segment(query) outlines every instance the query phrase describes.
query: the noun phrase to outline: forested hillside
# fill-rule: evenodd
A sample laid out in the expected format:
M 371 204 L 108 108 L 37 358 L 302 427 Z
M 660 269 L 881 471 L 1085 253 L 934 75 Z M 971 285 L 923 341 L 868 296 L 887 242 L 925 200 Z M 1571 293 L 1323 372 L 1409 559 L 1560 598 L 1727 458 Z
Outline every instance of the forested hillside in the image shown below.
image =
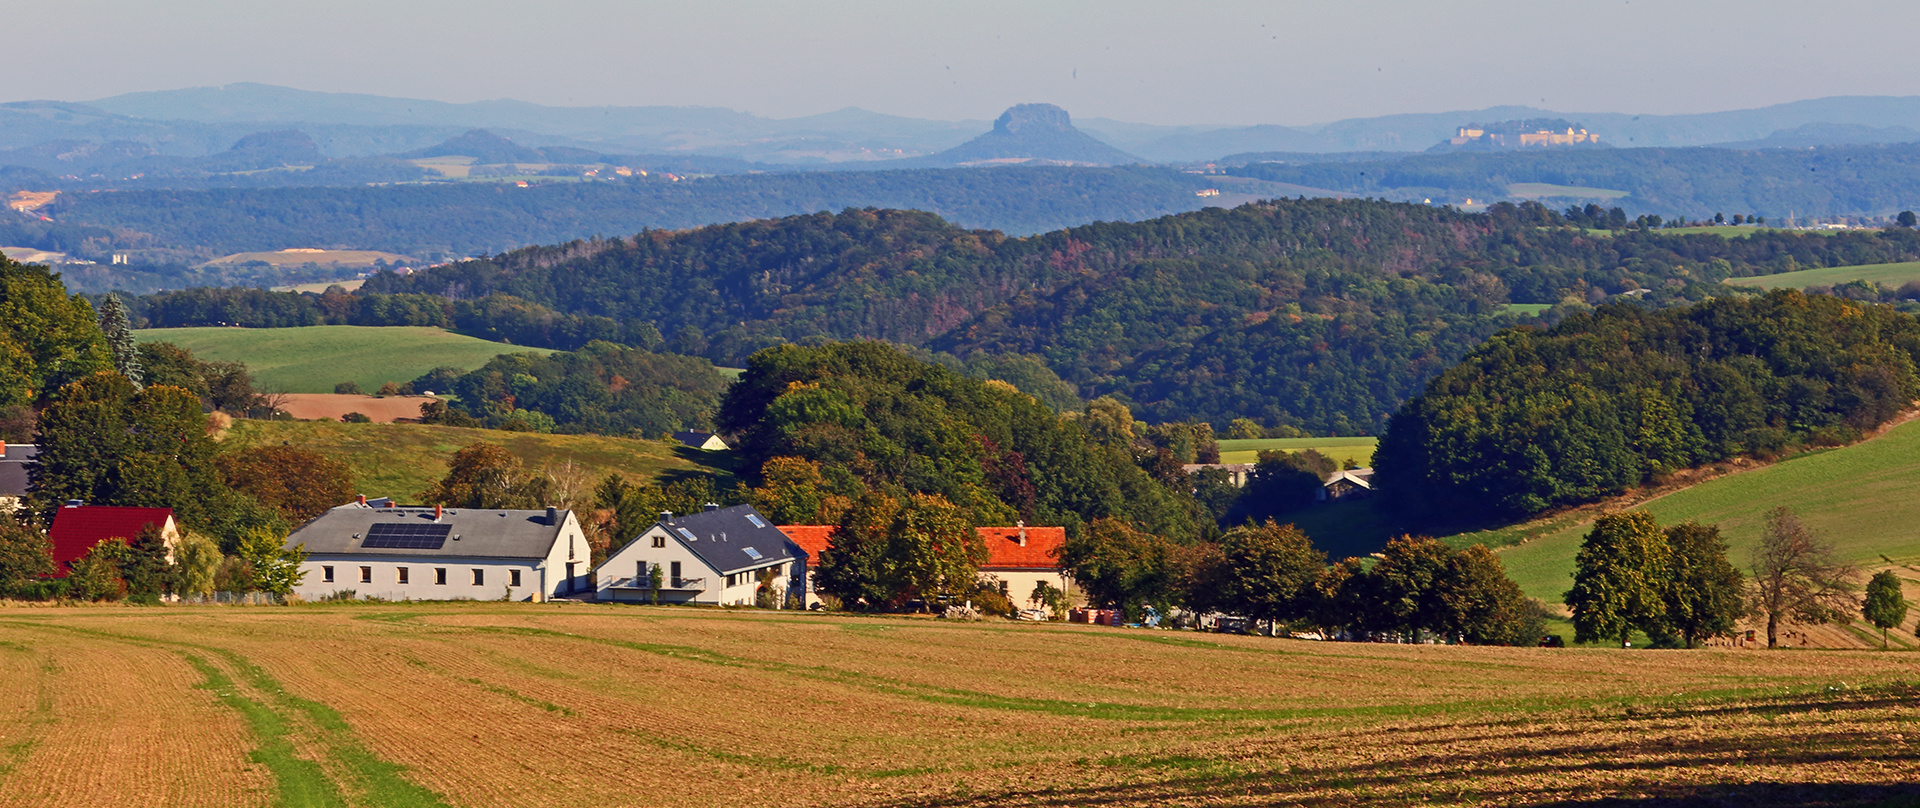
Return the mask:
M 1758 298 L 1726 298 L 1654 312 L 1634 305 L 1607 305 L 1590 314 L 1575 314 L 1547 331 L 1521 329 L 1499 334 L 1435 380 L 1396 414 L 1375 455 L 1377 485 L 1402 514 L 1418 519 L 1472 514 L 1519 517 L 1611 496 L 1674 471 L 1743 455 L 1774 456 L 1794 446 L 1843 444 L 1890 420 L 1920 396 L 1920 320 L 1885 306 L 1783 290 Z
M 411 255 L 500 253 L 524 245 L 556 243 L 598 235 L 608 236 L 867 206 L 933 211 L 960 223 L 1024 235 L 1096 220 L 1137 220 L 1200 207 L 1194 191 L 1211 186 L 1208 178 L 1157 168 L 1008 167 L 1000 168 L 734 175 L 672 182 L 663 175 L 612 182 L 551 182 L 526 187 L 481 183 L 359 187 L 127 191 L 64 195 L 44 210 L 60 227 L 48 226 L 48 238 L 97 226 L 112 233 L 94 249 L 163 249 L 217 255 L 294 246 L 374 249 Z M 20 235 L 31 239 L 38 226 L 21 226 Z
M 1758 214 L 1770 218 L 1891 213 L 1920 207 L 1920 195 L 1913 191 L 1920 179 L 1920 144 L 1825 146 L 1819 148 L 1747 150 L 1721 148 L 1524 150 L 1511 152 L 1431 154 L 1357 162 L 1253 163 L 1233 171 L 1243 176 L 1392 199 L 1451 201 L 1509 197 L 1514 183 L 1534 183 L 1625 192 L 1626 196 L 1608 202 L 1629 212 L 1705 218 L 1716 212 Z M 1577 190 L 1558 192 L 1577 197 Z
M 1380 201 L 1277 200 L 1130 223 L 1100 223 L 1024 238 L 957 227 L 930 213 L 886 210 L 851 210 L 532 248 L 401 276 L 380 273 L 356 293 L 302 294 L 241 290 L 191 290 L 142 298 L 132 308 L 144 326 L 437 325 L 492 340 L 573 351 L 595 339 L 690 355 L 733 367 L 768 345 L 871 338 L 919 349 L 955 367 L 979 365 L 982 357 L 1037 357 L 1075 389 L 1049 401 L 1117 395 L 1148 421 L 1201 419 L 1222 426 L 1239 416 L 1318 432 L 1378 434 L 1400 403 L 1494 332 L 1534 318 L 1512 304 L 1544 306 L 1547 321 L 1617 298 L 1656 309 L 1718 296 L 1756 293 L 1722 284 L 1723 279 L 1810 267 L 1880 263 L 1920 259 L 1920 232 L 1904 229 L 1822 235 L 1761 231 L 1739 238 L 1630 229 L 1599 233 L 1574 227 L 1542 205 L 1498 206 L 1486 214 Z

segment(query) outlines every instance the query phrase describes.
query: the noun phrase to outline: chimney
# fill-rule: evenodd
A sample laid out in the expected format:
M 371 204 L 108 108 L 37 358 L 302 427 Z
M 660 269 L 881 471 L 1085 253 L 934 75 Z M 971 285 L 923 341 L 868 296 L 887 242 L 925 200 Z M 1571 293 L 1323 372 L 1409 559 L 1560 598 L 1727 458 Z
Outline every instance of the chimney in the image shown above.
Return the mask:
M 434 521 L 438 522 L 441 520 L 443 513 L 443 506 L 437 503 L 434 507 Z
M 703 506 L 705 512 L 711 512 L 719 510 L 720 506 L 716 503 L 712 502 L 708 502 Z
M 1022 547 L 1027 546 L 1027 531 L 1023 520 L 1018 520 L 1016 524 L 1018 528 L 1018 545 Z
M 358 505 L 362 507 L 366 507 L 367 503 L 366 495 L 362 494 L 358 495 L 356 500 Z
M 659 515 L 661 522 L 671 522 L 674 515 L 672 511 L 661 511 Z
M 547 512 L 547 524 L 550 526 L 557 526 L 559 523 L 559 509 L 555 506 L 548 506 L 546 510 Z
M 384 507 L 388 508 L 392 508 L 396 507 L 396 503 L 392 499 L 388 499 L 384 506 Z

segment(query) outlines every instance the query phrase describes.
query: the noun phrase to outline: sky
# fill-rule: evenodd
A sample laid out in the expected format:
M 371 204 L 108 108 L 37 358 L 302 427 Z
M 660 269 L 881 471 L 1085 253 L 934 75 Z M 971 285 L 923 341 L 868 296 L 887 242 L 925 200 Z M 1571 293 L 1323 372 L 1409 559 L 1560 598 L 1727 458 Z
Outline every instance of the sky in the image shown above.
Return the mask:
M 244 82 L 458 102 L 505 98 L 555 105 L 714 105 L 782 119 L 854 106 L 895 115 L 945 120 L 990 119 L 1015 102 L 1054 102 L 1075 115 L 1166 125 L 1312 124 L 1345 118 L 1523 104 L 1566 112 L 1692 113 L 1745 108 L 1833 95 L 1920 95 L 1920 51 L 1910 41 L 1920 26 L 1920 3 L 1856 2 L 1505 1 L 1172 2 L 1025 0 L 656 3 L 609 0 L 276 0 L 0 0 L 0 21 L 14 65 L 0 84 L 0 101 L 45 99 L 83 101 L 124 93 Z

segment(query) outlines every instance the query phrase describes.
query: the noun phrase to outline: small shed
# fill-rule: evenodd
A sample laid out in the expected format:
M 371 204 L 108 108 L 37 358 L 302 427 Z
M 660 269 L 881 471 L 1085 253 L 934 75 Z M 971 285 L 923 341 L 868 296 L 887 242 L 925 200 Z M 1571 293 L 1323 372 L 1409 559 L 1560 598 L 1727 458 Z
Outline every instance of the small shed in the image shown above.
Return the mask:
M 726 451 L 730 449 L 729 445 L 718 435 L 710 432 L 696 431 L 684 431 L 674 433 L 673 437 L 687 447 L 709 451 Z

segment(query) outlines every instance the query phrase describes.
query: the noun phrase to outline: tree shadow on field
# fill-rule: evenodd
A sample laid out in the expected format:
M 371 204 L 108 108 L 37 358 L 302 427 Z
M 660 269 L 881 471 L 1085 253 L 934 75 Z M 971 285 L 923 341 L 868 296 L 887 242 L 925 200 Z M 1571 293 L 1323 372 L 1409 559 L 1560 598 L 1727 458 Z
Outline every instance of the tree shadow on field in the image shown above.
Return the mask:
M 1920 806 L 1920 785 L 1899 780 L 1920 780 L 1920 745 L 1888 737 L 1890 717 L 1852 723 L 1830 720 L 1867 710 L 1912 707 L 1913 701 L 1888 692 L 1856 699 L 1824 701 L 1818 694 L 1744 708 L 1658 709 L 1606 716 L 1562 716 L 1562 729 L 1517 726 L 1507 719 L 1410 730 L 1378 729 L 1263 741 L 1232 756 L 1255 762 L 1271 753 L 1275 771 L 1234 772 L 1224 757 L 1215 773 L 1202 774 L 1128 760 L 1091 761 L 1086 768 L 1134 781 L 1123 784 L 978 792 L 910 803 L 922 806 L 1001 805 L 1058 806 L 1106 806 L 1204 803 L 1231 806 L 1332 806 L 1438 802 L 1570 806 Z M 1836 768 L 1858 766 L 1868 778 L 1895 782 L 1798 783 L 1790 769 L 1813 766 L 1846 777 Z M 1749 773 L 1756 781 L 1739 784 L 1698 783 L 1728 769 Z M 1796 712 L 1814 720 L 1783 733 L 1772 721 Z M 1280 758 L 1307 749 L 1316 758 L 1281 772 Z M 1702 734 L 1701 721 L 1720 725 Z

